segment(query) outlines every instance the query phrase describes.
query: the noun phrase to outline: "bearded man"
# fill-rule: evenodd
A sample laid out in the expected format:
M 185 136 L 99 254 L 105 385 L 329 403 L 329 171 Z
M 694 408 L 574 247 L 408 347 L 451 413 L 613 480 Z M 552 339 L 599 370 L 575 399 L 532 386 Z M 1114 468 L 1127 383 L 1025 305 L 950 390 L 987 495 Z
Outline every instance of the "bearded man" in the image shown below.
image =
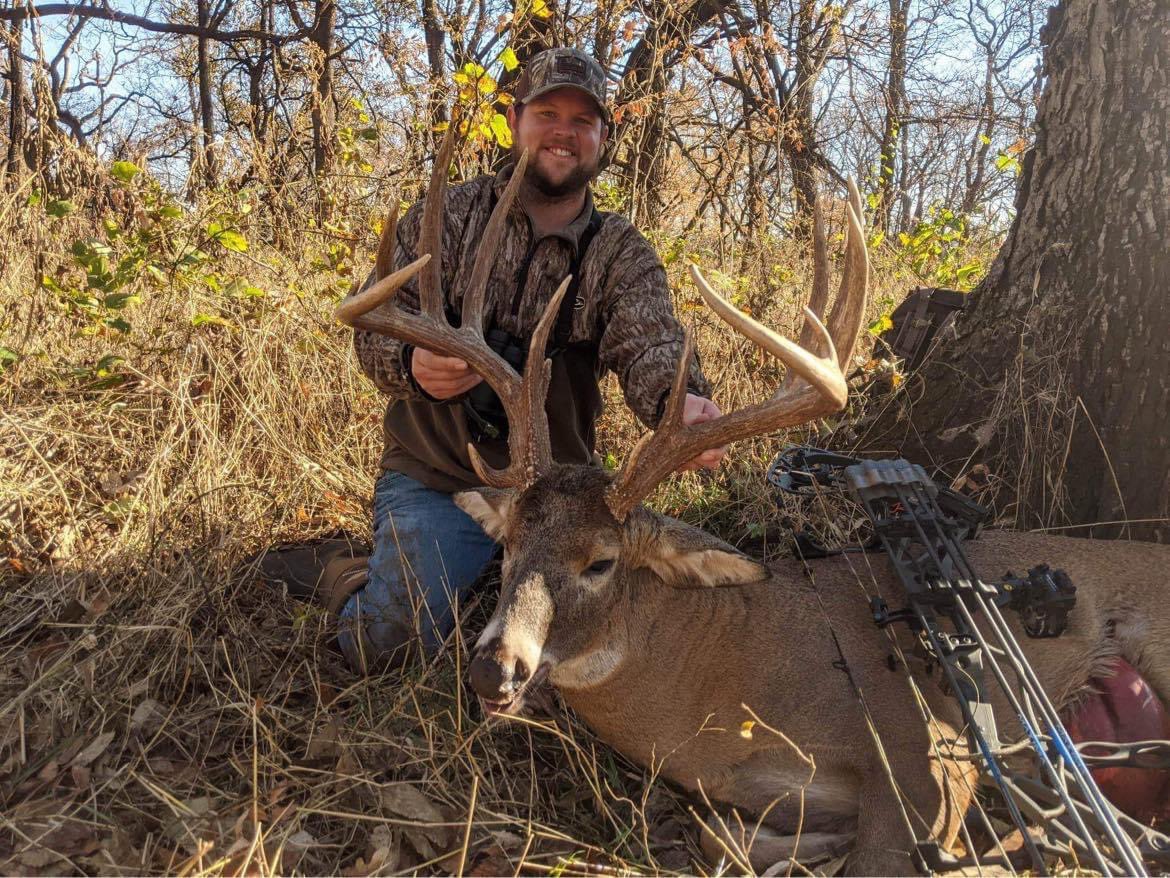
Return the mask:
M 598 382 L 608 370 L 616 374 L 627 404 L 648 428 L 659 420 L 683 345 L 683 332 L 673 312 L 664 268 L 650 244 L 622 215 L 596 211 L 588 185 L 598 174 L 611 131 L 604 72 L 593 58 L 574 48 L 553 48 L 534 57 L 517 82 L 507 116 L 513 137 L 513 160 L 528 150 L 527 168 L 487 288 L 488 343 L 519 368 L 540 315 L 566 274 L 573 276 L 548 354 L 553 362 L 547 404 L 553 458 L 560 463 L 589 463 L 593 458 L 596 422 L 603 406 Z M 452 499 L 452 493 L 480 485 L 466 450 L 472 442 L 489 466 L 507 463 L 506 420 L 496 397 L 465 362 L 358 329 L 353 342 L 363 371 L 390 398 L 384 421 L 384 451 L 374 496 L 374 546 L 371 556 L 354 558 L 347 544 L 323 543 L 309 549 L 267 555 L 261 568 L 270 578 L 284 581 L 294 596 L 316 599 L 342 617 L 341 647 L 352 666 L 360 672 L 405 661 L 409 655 L 434 650 L 452 630 L 455 606 L 493 558 L 497 545 Z M 516 164 L 447 189 L 440 271 L 449 319 L 457 322 L 464 290 L 485 225 Z M 689 377 L 683 420 L 694 424 L 718 416 L 707 382 L 696 365 Z M 402 267 L 416 258 L 422 211 L 419 202 L 399 222 L 395 264 Z M 413 279 L 396 295 L 399 306 L 418 311 L 417 284 Z M 683 468 L 717 467 L 724 451 L 713 448 Z

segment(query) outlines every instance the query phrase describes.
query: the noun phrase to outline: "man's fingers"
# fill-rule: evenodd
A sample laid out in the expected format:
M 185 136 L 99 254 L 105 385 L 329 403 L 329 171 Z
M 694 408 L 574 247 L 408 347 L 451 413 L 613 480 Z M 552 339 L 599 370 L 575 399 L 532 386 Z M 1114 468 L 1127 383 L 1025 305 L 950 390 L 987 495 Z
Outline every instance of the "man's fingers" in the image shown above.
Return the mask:
M 702 468 L 711 469 L 717 469 L 725 455 L 725 449 L 719 448 L 717 449 L 711 449 L 700 454 L 685 463 L 678 468 L 677 472 L 685 472 L 697 470 Z
M 483 380 L 480 376 L 473 374 L 459 379 L 442 378 L 431 380 L 425 380 L 416 375 L 416 380 L 421 388 L 434 398 L 444 400 L 460 394 L 479 384 Z
M 420 348 L 415 348 L 412 368 L 455 374 L 465 374 L 468 370 L 468 364 L 463 359 L 455 357 L 448 357 Z

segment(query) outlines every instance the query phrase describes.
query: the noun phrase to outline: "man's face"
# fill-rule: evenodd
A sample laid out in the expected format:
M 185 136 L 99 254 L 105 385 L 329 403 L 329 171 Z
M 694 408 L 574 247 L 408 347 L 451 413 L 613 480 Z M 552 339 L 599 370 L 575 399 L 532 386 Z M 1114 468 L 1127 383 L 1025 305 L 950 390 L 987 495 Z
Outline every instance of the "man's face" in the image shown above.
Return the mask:
M 527 101 L 519 114 L 510 106 L 507 116 L 513 135 L 513 156 L 518 159 L 526 148 L 529 152 L 527 176 L 541 193 L 550 197 L 563 196 L 583 189 L 598 172 L 600 153 L 608 133 L 597 105 L 591 98 L 575 88 L 560 88 Z

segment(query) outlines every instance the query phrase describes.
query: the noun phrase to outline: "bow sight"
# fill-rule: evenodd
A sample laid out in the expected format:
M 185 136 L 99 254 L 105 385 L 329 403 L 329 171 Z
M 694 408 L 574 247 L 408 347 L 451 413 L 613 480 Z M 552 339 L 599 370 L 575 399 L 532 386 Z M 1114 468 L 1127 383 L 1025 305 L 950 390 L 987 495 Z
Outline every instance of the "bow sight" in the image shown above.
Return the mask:
M 1070 849 L 1104 875 L 1146 875 L 1143 859 L 1170 865 L 1170 839 L 1117 811 L 1100 793 L 1088 765 L 1129 765 L 1170 768 L 1170 741 L 1121 745 L 1085 743 L 1096 755 L 1087 757 L 1075 746 L 1001 612 L 1004 607 L 1018 613 L 1028 637 L 1059 637 L 1076 603 L 1076 586 L 1063 571 L 1039 564 L 1020 577 L 1009 573 L 994 583 L 979 579 L 962 548 L 963 539 L 974 538 L 988 518 L 987 510 L 956 492 L 933 483 L 922 467 L 903 460 L 862 460 L 804 446 L 785 448 L 768 469 L 768 483 L 789 494 L 808 495 L 830 490 L 846 493 L 863 506 L 872 534 L 859 549 L 829 550 L 806 533 L 797 534 L 797 550 L 805 559 L 848 551 L 884 551 L 906 591 L 907 607 L 891 610 L 881 598 L 872 598 L 870 608 L 877 627 L 906 624 L 931 661 L 941 667 L 943 681 L 960 706 L 974 757 L 980 762 L 985 783 L 997 789 L 1038 874 L 1047 874 L 1044 853 L 1067 853 Z M 988 677 L 1001 688 L 1026 738 L 1007 748 L 1002 746 L 987 691 Z M 931 872 L 977 864 L 952 858 L 931 841 L 918 844 L 919 866 Z M 1032 751 L 1034 765 L 1022 771 L 1008 766 L 1004 757 L 1025 750 Z

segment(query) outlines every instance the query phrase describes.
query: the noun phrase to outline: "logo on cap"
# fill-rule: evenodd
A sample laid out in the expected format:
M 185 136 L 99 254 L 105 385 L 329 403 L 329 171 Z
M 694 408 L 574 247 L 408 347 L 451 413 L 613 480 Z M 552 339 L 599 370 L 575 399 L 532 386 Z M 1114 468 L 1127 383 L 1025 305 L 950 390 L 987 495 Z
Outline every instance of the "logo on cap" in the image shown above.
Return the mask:
M 555 61 L 554 68 L 555 72 L 558 76 L 570 80 L 588 80 L 588 73 L 585 62 L 578 58 L 567 55 L 559 55 Z

